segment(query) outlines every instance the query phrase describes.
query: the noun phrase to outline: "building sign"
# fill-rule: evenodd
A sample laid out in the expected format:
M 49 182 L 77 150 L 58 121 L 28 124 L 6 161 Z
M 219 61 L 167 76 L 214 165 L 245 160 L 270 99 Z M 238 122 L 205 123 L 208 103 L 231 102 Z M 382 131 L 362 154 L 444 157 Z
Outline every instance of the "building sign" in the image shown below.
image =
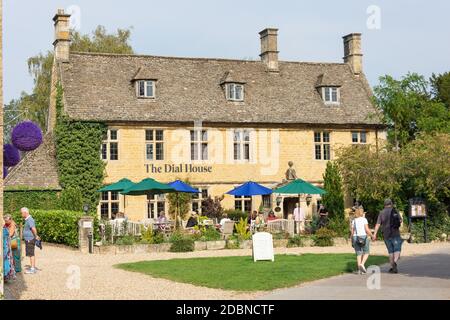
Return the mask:
M 267 260 L 274 261 L 273 239 L 271 234 L 266 232 L 257 232 L 252 236 L 253 242 L 253 256 L 254 262 L 261 260 Z
M 410 208 L 410 217 L 413 218 L 422 218 L 427 216 L 426 207 L 426 205 L 423 199 L 418 198 L 414 198 L 409 200 Z
M 147 174 L 148 173 L 154 174 L 167 173 L 212 173 L 212 166 L 203 165 L 185 164 L 165 164 L 161 165 L 149 164 L 145 164 Z

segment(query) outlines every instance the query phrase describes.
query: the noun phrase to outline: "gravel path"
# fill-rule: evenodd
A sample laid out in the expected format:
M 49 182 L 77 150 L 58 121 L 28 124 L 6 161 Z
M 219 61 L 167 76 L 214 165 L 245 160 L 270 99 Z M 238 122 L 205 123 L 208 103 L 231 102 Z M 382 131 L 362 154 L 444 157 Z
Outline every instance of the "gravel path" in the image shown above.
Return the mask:
M 6 299 L 152 299 L 192 299 L 196 300 L 207 299 L 218 299 L 222 300 L 239 299 L 254 299 L 268 294 L 268 292 L 257 292 L 245 293 L 198 287 L 193 285 L 173 282 L 168 280 L 154 278 L 147 275 L 120 270 L 113 267 L 115 264 L 148 260 L 158 260 L 178 258 L 251 255 L 251 250 L 233 250 L 201 251 L 180 254 L 176 253 L 133 254 L 111 255 L 90 255 L 66 248 L 46 244 L 43 251 L 37 251 L 37 265 L 40 270 L 34 275 L 20 274 L 16 281 L 5 284 Z M 276 248 L 274 252 L 278 254 L 325 253 L 353 253 L 352 248 L 348 246 L 338 246 L 323 248 L 316 247 L 306 248 Z M 437 249 L 441 248 L 450 250 L 450 243 L 437 243 L 435 244 L 404 244 L 404 256 L 409 256 L 425 254 Z M 381 242 L 377 242 L 372 248 L 372 254 L 386 255 L 385 247 Z M 27 264 L 28 260 L 24 259 L 23 264 Z

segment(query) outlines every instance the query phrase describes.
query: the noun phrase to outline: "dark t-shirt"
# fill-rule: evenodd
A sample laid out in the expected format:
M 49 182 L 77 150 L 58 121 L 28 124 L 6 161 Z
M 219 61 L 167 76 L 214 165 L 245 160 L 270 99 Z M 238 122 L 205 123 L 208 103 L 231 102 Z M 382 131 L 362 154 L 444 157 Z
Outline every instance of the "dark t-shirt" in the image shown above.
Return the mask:
M 401 236 L 400 235 L 400 233 L 399 229 L 391 229 L 390 224 L 390 216 L 392 209 L 393 208 L 389 207 L 384 209 L 380 212 L 378 216 L 377 223 L 381 225 L 382 232 L 385 239 L 388 239 Z
M 188 220 L 187 225 L 186 223 L 186 228 L 191 228 L 197 225 L 198 225 L 197 219 L 192 217 L 191 216 Z

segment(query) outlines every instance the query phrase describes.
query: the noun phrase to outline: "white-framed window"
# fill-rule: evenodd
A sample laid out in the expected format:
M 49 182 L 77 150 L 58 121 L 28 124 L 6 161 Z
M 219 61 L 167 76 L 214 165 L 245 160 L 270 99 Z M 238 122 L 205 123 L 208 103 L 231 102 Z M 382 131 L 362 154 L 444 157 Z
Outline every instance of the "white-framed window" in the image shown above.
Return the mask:
M 234 101 L 243 101 L 244 99 L 244 85 L 242 84 L 233 83 L 230 83 L 226 84 L 226 92 L 227 100 Z
M 155 81 L 153 80 L 140 80 L 136 81 L 136 91 L 137 97 L 142 98 L 155 98 Z
M 145 129 L 145 157 L 146 161 L 159 161 L 164 160 L 164 130 L 158 129 Z
M 119 193 L 117 192 L 103 192 L 101 193 L 100 204 L 100 211 L 101 219 L 103 219 L 107 220 L 112 219 L 112 216 L 117 214 L 119 211 Z
M 249 130 L 243 129 L 237 129 L 233 131 L 233 159 L 236 160 L 242 160 L 249 161 L 250 159 L 250 134 Z
M 190 139 L 191 143 L 190 146 L 191 160 L 195 161 L 198 160 L 208 160 L 208 131 L 206 130 L 191 130 L 190 133 Z
M 330 160 L 331 158 L 330 137 L 330 133 L 328 132 L 314 132 L 314 148 L 315 159 L 318 160 Z
M 339 104 L 340 100 L 340 91 L 338 87 L 322 87 L 322 97 L 323 101 L 327 104 Z
M 118 136 L 119 134 L 117 129 L 108 129 L 104 137 L 103 136 L 103 140 L 101 148 L 101 159 L 106 161 L 109 160 L 116 161 L 114 160 L 119 160 L 119 138 Z
M 250 197 L 239 196 L 235 196 L 235 207 L 234 205 L 235 210 L 237 210 L 249 213 L 250 211 L 251 213 L 252 205 L 252 198 Z
M 270 208 L 271 210 L 272 206 L 272 195 L 268 194 L 270 195 L 263 195 L 262 198 L 262 204 L 264 208 Z
M 147 195 L 147 218 L 150 219 L 155 219 L 157 218 L 159 213 L 162 212 L 166 213 L 166 198 L 164 194 L 158 194 L 156 195 Z
M 202 213 L 203 204 L 206 199 L 208 199 L 209 194 L 208 189 L 207 187 L 198 187 L 200 188 L 196 188 L 202 193 L 196 193 L 192 194 L 191 209 L 198 214 L 201 215 Z
M 352 139 L 352 143 L 355 144 L 366 144 L 367 142 L 367 132 L 363 131 L 353 131 L 352 133 L 351 131 Z

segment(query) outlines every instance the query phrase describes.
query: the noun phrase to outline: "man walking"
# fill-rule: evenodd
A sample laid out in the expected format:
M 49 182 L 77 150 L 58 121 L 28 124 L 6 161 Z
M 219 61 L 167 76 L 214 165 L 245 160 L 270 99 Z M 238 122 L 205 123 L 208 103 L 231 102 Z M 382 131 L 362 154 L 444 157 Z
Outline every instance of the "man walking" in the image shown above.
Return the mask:
M 379 213 L 373 236 L 373 240 L 376 240 L 378 231 L 381 226 L 385 244 L 388 250 L 391 267 L 389 271 L 391 273 L 398 273 L 397 263 L 400 258 L 402 244 L 402 240 L 400 236 L 400 231 L 399 229 L 402 222 L 401 216 L 393 206 L 392 200 L 386 199 L 384 203 L 384 209 Z
M 21 214 L 25 222 L 24 226 L 23 235 L 25 242 L 25 246 L 26 256 L 30 258 L 30 268 L 25 271 L 25 274 L 36 274 L 35 259 L 35 248 L 36 240 L 40 240 L 39 236 L 37 235 L 37 231 L 33 217 L 29 214 L 29 209 L 25 207 L 21 209 Z
M 300 207 L 298 202 L 297 204 L 296 202 L 296 207 L 293 212 L 296 230 L 296 233 L 299 234 L 303 232 L 305 228 L 305 214 L 303 208 Z

